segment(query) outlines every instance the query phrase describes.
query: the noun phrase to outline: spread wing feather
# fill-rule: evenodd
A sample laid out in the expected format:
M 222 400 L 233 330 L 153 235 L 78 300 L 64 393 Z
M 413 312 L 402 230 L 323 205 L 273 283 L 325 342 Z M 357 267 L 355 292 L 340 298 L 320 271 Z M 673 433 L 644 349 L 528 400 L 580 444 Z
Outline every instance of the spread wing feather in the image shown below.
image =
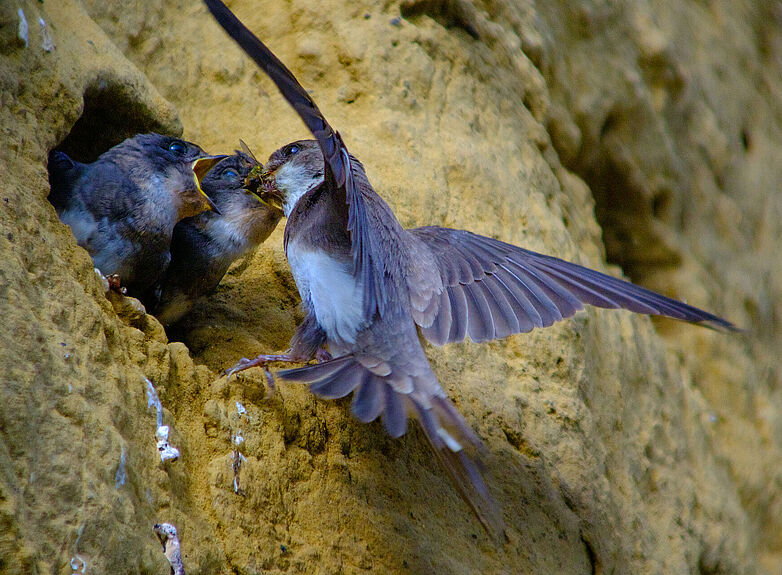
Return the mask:
M 424 336 L 435 345 L 461 341 L 468 335 L 477 342 L 505 337 L 514 333 L 526 332 L 536 327 L 545 327 L 573 315 L 586 304 L 607 308 L 622 308 L 639 313 L 666 316 L 726 331 L 737 330 L 733 324 L 715 315 L 633 284 L 584 267 L 465 231 L 438 227 L 422 227 L 408 231 L 433 254 L 442 280 L 442 289 L 433 291 L 431 297 L 438 305 L 420 305 L 421 312 L 414 316 Z

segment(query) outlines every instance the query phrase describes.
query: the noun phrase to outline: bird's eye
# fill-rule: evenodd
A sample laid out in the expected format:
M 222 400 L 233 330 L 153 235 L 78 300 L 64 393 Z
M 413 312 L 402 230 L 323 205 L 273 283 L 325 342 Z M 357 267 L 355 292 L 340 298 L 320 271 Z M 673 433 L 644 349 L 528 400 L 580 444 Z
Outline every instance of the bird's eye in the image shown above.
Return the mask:
M 286 155 L 288 156 L 292 155 L 297 154 L 300 150 L 299 146 L 295 144 L 293 144 L 288 147 Z
M 186 150 L 186 146 L 183 142 L 175 140 L 168 145 L 168 150 L 177 154 L 184 154 Z
M 236 170 L 232 169 L 227 169 L 223 172 L 223 176 L 227 177 L 228 178 L 233 178 L 238 177 L 238 173 Z

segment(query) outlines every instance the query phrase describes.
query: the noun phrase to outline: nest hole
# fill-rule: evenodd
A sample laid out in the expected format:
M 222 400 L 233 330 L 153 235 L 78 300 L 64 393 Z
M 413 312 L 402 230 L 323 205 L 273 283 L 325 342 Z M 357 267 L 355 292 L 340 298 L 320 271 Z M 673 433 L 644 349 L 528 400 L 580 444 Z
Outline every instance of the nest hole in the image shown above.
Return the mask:
M 98 78 L 85 89 L 83 96 L 84 103 L 83 112 L 66 137 L 55 149 L 65 153 L 74 160 L 85 163 L 93 162 L 104 152 L 128 138 L 140 133 L 157 132 L 170 132 L 157 117 L 155 110 L 140 101 L 133 88 L 123 83 L 102 78 Z

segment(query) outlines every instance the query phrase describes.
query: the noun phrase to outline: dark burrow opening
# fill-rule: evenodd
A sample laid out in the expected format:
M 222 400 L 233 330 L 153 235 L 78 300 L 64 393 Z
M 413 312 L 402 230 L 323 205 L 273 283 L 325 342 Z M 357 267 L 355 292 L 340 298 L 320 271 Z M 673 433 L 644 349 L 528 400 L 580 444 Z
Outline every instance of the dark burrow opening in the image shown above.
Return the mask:
M 160 111 L 139 97 L 138 87 L 108 75 L 102 75 L 95 78 L 88 84 L 83 93 L 83 108 L 81 114 L 65 137 L 50 151 L 48 168 L 51 187 L 48 199 L 59 211 L 63 204 L 64 192 L 55 193 L 56 189 L 67 190 L 67 184 L 55 188 L 53 170 L 54 166 L 52 152 L 62 152 L 72 160 L 83 163 L 92 163 L 108 150 L 137 134 L 155 132 L 172 136 L 181 131 L 177 123 L 172 123 L 170 119 L 160 120 Z
M 595 216 L 601 228 L 608 262 L 619 266 L 631 281 L 657 291 L 664 290 L 665 280 L 661 279 L 669 272 L 681 266 L 684 255 L 677 240 L 676 227 L 681 224 L 681 206 L 675 191 L 682 183 L 678 173 L 668 165 L 659 165 L 653 178 L 647 179 L 642 166 L 633 161 L 630 150 L 623 143 L 635 136 L 626 132 L 649 122 L 646 118 L 632 110 L 614 112 L 607 115 L 599 132 L 588 142 L 584 142 L 578 156 L 564 162 L 567 168 L 584 180 L 590 188 L 595 204 Z M 590 131 L 583 129 L 585 135 Z
M 459 29 L 465 31 L 473 40 L 480 40 L 480 35 L 472 20 L 468 7 L 464 3 L 453 0 L 405 0 L 400 6 L 400 12 L 403 18 L 413 21 L 420 16 L 428 16 L 447 29 Z
M 602 230 L 607 262 L 622 267 L 623 271 L 633 282 L 653 288 L 660 286 L 648 285 L 648 281 L 661 271 L 674 269 L 681 265 L 682 255 L 672 239 L 673 234 L 668 235 L 664 231 L 668 226 L 667 220 L 672 209 L 672 195 L 670 190 L 660 189 L 655 191 L 652 197 L 648 196 L 643 186 L 636 185 L 626 173 L 609 158 L 577 173 L 590 185 L 595 202 L 595 216 Z
M 85 163 L 93 162 L 105 151 L 138 133 L 155 132 L 165 133 L 170 131 L 156 116 L 155 111 L 140 101 L 131 87 L 115 80 L 97 77 L 86 89 L 83 95 L 84 105 L 83 112 L 63 141 L 54 148 L 65 153 L 74 160 Z

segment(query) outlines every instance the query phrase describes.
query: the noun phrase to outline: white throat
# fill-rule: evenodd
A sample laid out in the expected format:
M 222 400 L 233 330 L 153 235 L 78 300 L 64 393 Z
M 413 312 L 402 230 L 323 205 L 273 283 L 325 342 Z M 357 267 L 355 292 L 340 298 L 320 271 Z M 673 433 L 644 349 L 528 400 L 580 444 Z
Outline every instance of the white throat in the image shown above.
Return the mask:
M 286 217 L 289 217 L 293 209 L 301 197 L 317 185 L 322 182 L 323 178 L 313 178 L 303 166 L 296 165 L 292 162 L 287 162 L 278 169 L 275 174 L 275 183 L 278 189 L 283 192 L 285 198 L 283 206 L 283 210 Z

